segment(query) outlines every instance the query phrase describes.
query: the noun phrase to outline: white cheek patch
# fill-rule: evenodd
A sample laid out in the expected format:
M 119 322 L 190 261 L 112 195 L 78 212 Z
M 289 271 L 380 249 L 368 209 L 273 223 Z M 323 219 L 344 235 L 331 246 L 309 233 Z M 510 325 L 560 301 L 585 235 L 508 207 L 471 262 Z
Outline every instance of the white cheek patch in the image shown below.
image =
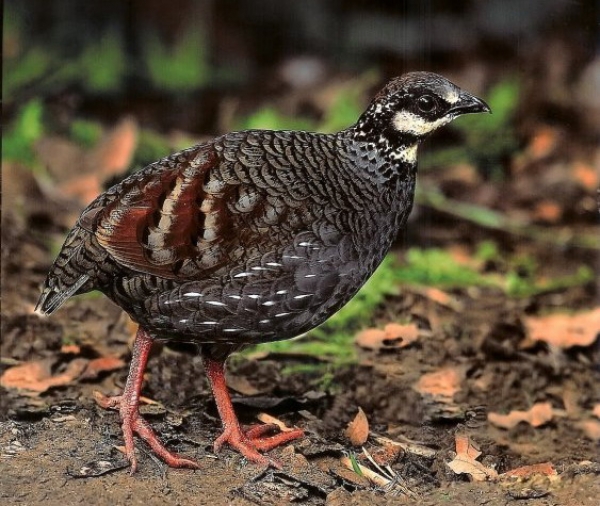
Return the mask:
M 446 116 L 434 121 L 429 121 L 408 111 L 403 111 L 395 114 L 393 121 L 393 125 L 396 130 L 402 133 L 411 134 L 417 136 L 421 136 L 429 133 L 446 124 L 451 121 L 451 117 Z

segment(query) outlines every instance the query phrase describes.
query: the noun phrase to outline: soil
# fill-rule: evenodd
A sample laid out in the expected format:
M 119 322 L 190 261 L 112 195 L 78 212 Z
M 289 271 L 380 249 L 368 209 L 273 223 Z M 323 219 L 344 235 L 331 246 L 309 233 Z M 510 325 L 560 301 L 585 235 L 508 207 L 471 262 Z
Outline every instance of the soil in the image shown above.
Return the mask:
M 509 299 L 497 288 L 452 290 L 453 305 L 440 304 L 418 289 L 405 287 L 400 295 L 388 297 L 373 315 L 374 326 L 411 317 L 426 333 L 414 346 L 378 351 L 359 350 L 357 363 L 340 366 L 308 357 L 263 353 L 231 359 L 228 373 L 236 407 L 243 424 L 256 423 L 256 414 L 264 411 L 306 431 L 306 439 L 271 453 L 283 463 L 283 469 L 260 469 L 226 448 L 216 456 L 211 447 L 221 428 L 197 352 L 192 348 L 175 350 L 159 343 L 148 367 L 144 395 L 153 401 L 141 410 L 168 447 L 201 462 L 200 471 L 169 469 L 138 441 L 139 470 L 132 477 L 121 451 L 122 439 L 117 413 L 99 408 L 93 401 L 93 391 L 116 395 L 125 382 L 127 366 L 91 374 L 35 394 L 21 389 L 2 389 L 0 431 L 0 500 L 1 504 L 46 505 L 105 504 L 247 505 L 298 504 L 363 505 L 409 504 L 432 505 L 596 505 L 600 496 L 600 447 L 580 429 L 583 414 L 600 402 L 600 348 L 596 345 L 559 350 L 542 344 L 525 347 L 524 316 L 568 308 L 571 312 L 597 306 L 597 286 L 592 283 L 523 299 Z M 15 365 L 42 360 L 56 376 L 68 370 L 75 360 L 112 356 L 128 361 L 133 328 L 125 315 L 103 296 L 76 297 L 50 318 L 38 317 L 32 310 L 53 255 L 47 245 L 63 236 L 76 216 L 77 205 L 50 196 L 24 175 L 2 224 L 2 372 Z M 401 450 L 386 460 L 397 476 L 394 487 L 378 487 L 340 464 L 340 457 L 353 454 L 364 465 L 368 465 L 359 446 L 354 448 L 343 432 L 360 407 L 365 411 L 370 425 L 370 440 L 363 446 L 375 457 L 385 451 L 374 437 L 383 436 L 396 441 L 413 441 L 430 450 L 425 456 Z M 521 479 L 477 482 L 450 469 L 457 434 L 467 435 L 480 447 L 482 464 L 500 473 L 526 465 L 550 462 L 558 476 L 533 475 Z M 505 236 L 507 248 L 525 248 L 541 260 L 548 277 L 565 270 L 565 261 L 596 267 L 596 252 L 583 249 L 555 250 L 543 244 L 521 243 Z M 508 431 L 488 423 L 486 413 L 529 409 L 535 402 L 550 402 L 558 415 L 537 428 L 522 422 Z M 445 402 L 418 392 L 413 386 L 424 374 L 447 367 L 460 371 L 461 387 Z M 418 218 L 435 231 L 436 218 L 421 213 Z M 467 233 L 462 225 L 462 236 L 484 235 L 480 229 Z M 309 362 L 318 366 L 311 369 L 297 367 Z

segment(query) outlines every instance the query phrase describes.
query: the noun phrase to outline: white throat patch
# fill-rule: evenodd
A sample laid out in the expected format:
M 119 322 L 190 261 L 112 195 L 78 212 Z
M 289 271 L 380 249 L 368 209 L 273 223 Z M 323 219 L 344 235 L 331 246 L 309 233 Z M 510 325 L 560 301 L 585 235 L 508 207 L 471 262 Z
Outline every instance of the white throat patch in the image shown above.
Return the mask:
M 422 136 L 429 133 L 446 124 L 452 120 L 452 116 L 445 116 L 435 121 L 428 121 L 425 119 L 410 112 L 404 111 L 395 114 L 393 120 L 393 126 L 398 132 L 410 134 L 417 136 Z

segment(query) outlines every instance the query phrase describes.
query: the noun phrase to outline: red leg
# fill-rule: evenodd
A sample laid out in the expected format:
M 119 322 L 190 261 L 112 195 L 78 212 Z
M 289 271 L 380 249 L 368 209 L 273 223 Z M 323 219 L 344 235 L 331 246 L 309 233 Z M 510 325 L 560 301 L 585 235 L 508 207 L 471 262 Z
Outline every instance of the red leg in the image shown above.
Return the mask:
M 157 437 L 155 433 L 146 420 L 139 415 L 139 404 L 140 394 L 143 382 L 143 376 L 152 344 L 152 339 L 148 333 L 140 327 L 137 332 L 133 348 L 133 353 L 129 371 L 123 394 L 119 396 L 107 397 L 98 392 L 94 393 L 95 400 L 101 407 L 117 409 L 120 414 L 127 458 L 131 465 L 131 474 L 135 473 L 137 466 L 137 461 L 134 451 L 134 433 L 144 440 L 161 459 L 171 467 L 200 468 L 199 464 L 193 460 L 182 457 L 167 450 Z
M 269 437 L 263 437 L 265 433 L 271 432 L 277 427 L 270 424 L 254 427 L 245 433 L 241 429 L 239 422 L 234 410 L 225 380 L 224 367 L 224 361 L 211 358 L 204 356 L 204 365 L 213 393 L 224 430 L 214 443 L 215 452 L 219 451 L 223 445 L 227 444 L 236 450 L 249 460 L 258 464 L 274 466 L 280 468 L 281 464 L 260 454 L 258 450 L 267 451 L 280 445 L 303 436 L 304 432 L 300 429 L 285 432 Z

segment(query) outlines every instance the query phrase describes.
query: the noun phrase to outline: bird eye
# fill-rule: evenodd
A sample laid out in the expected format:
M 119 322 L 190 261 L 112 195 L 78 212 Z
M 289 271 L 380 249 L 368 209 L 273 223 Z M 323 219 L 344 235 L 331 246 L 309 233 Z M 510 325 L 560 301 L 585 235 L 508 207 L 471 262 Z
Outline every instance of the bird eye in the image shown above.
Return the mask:
M 417 105 L 420 111 L 424 113 L 429 113 L 434 112 L 437 107 L 436 101 L 434 97 L 430 95 L 423 95 L 417 99 Z

